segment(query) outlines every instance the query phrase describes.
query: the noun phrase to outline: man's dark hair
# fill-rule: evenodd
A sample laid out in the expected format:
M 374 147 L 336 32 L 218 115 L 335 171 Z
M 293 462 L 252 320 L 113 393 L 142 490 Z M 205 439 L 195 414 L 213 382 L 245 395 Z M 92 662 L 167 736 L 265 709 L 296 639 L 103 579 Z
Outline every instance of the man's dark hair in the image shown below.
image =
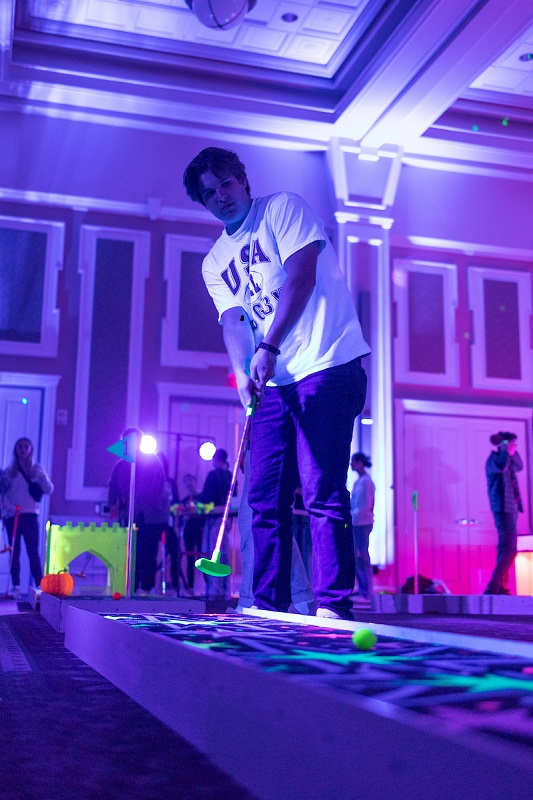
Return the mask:
M 222 448 L 218 448 L 215 453 L 212 460 L 215 461 L 215 460 L 221 463 L 228 465 L 228 454 L 226 450 Z
M 204 204 L 200 190 L 200 176 L 209 171 L 217 177 L 221 179 L 228 175 L 233 175 L 241 183 L 246 184 L 247 194 L 251 196 L 245 168 L 236 153 L 225 149 L 214 147 L 209 147 L 202 150 L 190 163 L 183 174 L 183 181 L 187 194 L 193 201 Z

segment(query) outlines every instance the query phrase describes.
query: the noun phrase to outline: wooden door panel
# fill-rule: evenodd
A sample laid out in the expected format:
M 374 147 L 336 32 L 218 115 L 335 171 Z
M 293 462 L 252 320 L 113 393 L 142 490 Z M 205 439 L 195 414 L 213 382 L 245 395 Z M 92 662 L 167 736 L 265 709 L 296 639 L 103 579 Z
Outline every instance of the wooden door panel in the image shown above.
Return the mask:
M 0 391 L 0 454 L 1 460 L 0 467 L 6 467 L 12 463 L 14 445 L 17 440 L 24 436 L 30 439 L 34 446 L 36 462 L 40 460 L 40 450 L 43 395 L 43 390 L 32 387 L 22 387 L 1 386 Z M 21 547 L 21 565 L 20 584 L 22 593 L 26 593 L 30 582 L 29 564 L 25 548 Z M 9 554 L 5 553 L 0 559 L 0 577 L 3 587 L 2 591 L 6 591 L 8 584 L 9 560 Z M 3 538 L 0 537 L 3 546 Z
M 427 577 L 444 580 L 454 592 L 464 583 L 465 568 L 462 555 L 464 535 L 463 526 L 455 522 L 466 514 L 466 489 L 463 478 L 464 466 L 461 443 L 463 434 L 461 422 L 456 419 L 437 415 L 409 414 L 405 417 L 404 463 L 405 467 L 405 497 L 410 498 L 414 490 L 418 492 L 419 572 Z M 398 551 L 400 568 L 406 576 L 414 573 L 414 541 L 406 537 Z M 408 509 L 405 517 L 413 516 L 413 509 Z
M 201 459 L 198 453 L 199 446 L 203 441 L 211 439 L 217 447 L 227 449 L 231 469 L 234 463 L 237 416 L 237 408 L 234 404 L 224 403 L 209 403 L 188 399 L 172 398 L 169 416 L 173 442 L 175 458 L 176 479 L 181 493 L 183 489 L 182 477 L 186 472 L 196 476 L 198 489 L 201 490 L 208 472 L 212 469 L 212 462 Z

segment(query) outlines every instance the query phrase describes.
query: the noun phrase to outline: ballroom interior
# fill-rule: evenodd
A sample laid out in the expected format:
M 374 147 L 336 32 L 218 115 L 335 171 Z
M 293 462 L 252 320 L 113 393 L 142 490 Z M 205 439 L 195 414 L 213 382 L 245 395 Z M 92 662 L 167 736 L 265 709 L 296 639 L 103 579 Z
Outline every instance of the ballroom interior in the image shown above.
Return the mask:
M 10 464 L 15 439 L 27 435 L 55 490 L 40 503 L 40 555 L 47 560 L 47 523 L 62 528 L 108 524 L 108 480 L 117 456 L 107 449 L 131 426 L 155 437 L 181 493 L 187 472 L 202 486 L 211 465 L 198 454 L 204 441 L 226 449 L 233 467 L 245 419 L 215 310 L 202 280 L 201 263 L 222 230 L 219 222 L 187 197 L 182 182 L 183 171 L 197 153 L 209 145 L 234 150 L 245 165 L 253 197 L 285 190 L 301 195 L 321 219 L 333 244 L 372 354 L 363 361 L 368 378 L 367 402 L 353 429 L 352 449 L 369 454 L 377 496 L 370 550 L 378 601 L 356 619 L 371 625 L 417 627 L 428 648 L 441 627 L 440 647 L 452 646 L 446 635 L 481 637 L 513 641 L 509 658 L 533 659 L 529 630 L 533 604 L 533 8 L 528 0 L 105 0 L 5 0 L 0 11 L 0 467 Z M 132 790 L 158 799 L 275 800 L 349 798 L 349 776 L 322 783 L 313 770 L 314 745 L 305 747 L 305 718 L 295 723 L 295 752 L 306 764 L 305 788 L 269 773 L 268 752 L 287 776 L 293 767 L 274 744 L 290 734 L 271 711 L 271 737 L 260 755 L 256 721 L 209 698 L 235 733 L 213 737 L 193 728 L 195 656 L 182 655 L 180 679 L 191 684 L 186 720 L 167 734 L 164 702 L 134 692 L 146 656 L 132 656 L 130 684 L 86 649 L 84 639 L 129 648 L 132 626 L 121 622 L 120 634 L 101 632 L 78 609 L 76 630 L 66 631 L 58 621 L 49 645 L 40 622 L 23 629 L 37 609 L 27 562 L 22 558 L 22 587 L 29 604 L 1 611 L 7 628 L 0 652 L 16 639 L 29 668 L 70 640 L 61 670 L 78 669 L 104 704 L 108 681 L 142 706 L 143 725 L 160 725 L 153 737 L 183 736 L 183 759 L 196 759 L 207 777 L 203 785 L 142 783 L 142 768 L 128 789 L 116 764 L 111 793 L 77 775 L 79 791 L 59 786 L 53 798 L 123 798 Z M 309 703 L 326 730 L 338 730 L 337 750 L 325 747 L 323 760 L 350 757 L 352 722 L 372 732 L 363 752 L 379 777 L 385 744 L 397 753 L 405 724 L 421 758 L 406 765 L 396 754 L 375 784 L 361 777 L 368 798 L 416 797 L 415 773 L 426 760 L 467 779 L 470 752 L 473 774 L 489 774 L 493 749 L 442 711 L 443 741 L 433 733 L 440 723 L 421 713 L 414 723 L 382 710 L 376 697 L 347 710 L 334 696 L 326 710 L 325 677 Z M 491 434 L 514 431 L 525 468 L 518 474 L 523 510 L 518 516 L 518 554 L 509 577 L 511 596 L 489 606 L 480 599 L 495 563 L 496 533 L 484 476 Z M 532 712 L 525 701 L 499 741 L 517 776 L 509 796 L 518 799 L 531 766 Z M 461 620 L 445 624 L 437 600 L 400 597 L 400 587 L 415 573 L 443 582 L 451 598 L 445 614 Z M 205 681 L 243 681 L 238 709 L 266 689 L 244 666 L 236 679 L 220 660 L 221 678 L 206 665 Z M 460 797 L 434 766 L 419 785 L 434 799 Z M 232 596 L 239 594 L 240 544 L 237 522 L 231 527 Z M 494 776 L 467 797 L 502 797 L 503 787 Z M 34 789 L 16 789 L 5 800 L 29 800 L 47 795 L 40 778 Z M 205 602 L 178 589 L 189 614 L 209 613 Z M 91 582 L 106 585 L 107 566 L 93 553 Z M 9 590 L 9 553 L 0 554 L 0 592 Z M 170 774 L 174 739 L 160 746 L 168 756 L 155 772 Z M 162 680 L 172 683 L 165 646 L 159 643 Z M 222 9 L 229 21 L 210 28 L 212 5 Z M 308 701 L 300 682 L 286 708 Z M 259 614 L 250 623 L 250 636 L 271 624 Z M 127 763 L 133 774 L 142 752 L 130 751 Z M 87 594 L 87 582 L 76 578 L 74 595 Z M 285 685 L 273 680 L 271 691 L 284 697 Z M 134 707 L 120 710 L 134 727 Z M 13 716 L 14 737 L 26 722 Z M 479 702 L 500 703 L 492 693 Z

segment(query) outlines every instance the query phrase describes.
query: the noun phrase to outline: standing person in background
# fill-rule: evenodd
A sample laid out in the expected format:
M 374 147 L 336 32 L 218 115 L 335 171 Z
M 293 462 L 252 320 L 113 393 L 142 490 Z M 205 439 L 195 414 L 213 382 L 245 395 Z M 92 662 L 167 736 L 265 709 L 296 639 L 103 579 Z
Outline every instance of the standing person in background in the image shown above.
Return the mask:
M 229 493 L 232 475 L 229 468 L 227 451 L 220 447 L 215 453 L 212 460 L 213 468 L 206 477 L 202 491 L 198 497 L 198 501 L 205 504 L 214 503 L 215 509 L 207 517 L 205 529 L 205 541 L 204 546 L 206 551 L 211 554 L 214 548 L 219 529 L 221 518 Z M 230 595 L 228 577 L 220 578 L 215 578 L 205 575 L 206 589 L 206 596 L 210 599 L 228 599 Z M 232 518 L 228 517 L 225 534 L 222 542 L 221 553 L 223 562 L 228 563 L 228 534 L 232 524 Z
M 201 266 L 204 281 L 217 309 L 242 404 L 246 409 L 257 395 L 257 407 L 251 419 L 251 458 L 249 502 L 253 510 L 254 568 L 254 600 L 260 609 L 286 612 L 291 604 L 292 506 L 299 473 L 304 504 L 310 516 L 313 551 L 313 585 L 318 617 L 351 620 L 351 595 L 356 578 L 350 516 L 350 498 L 346 483 L 354 421 L 363 408 L 366 392 L 366 375 L 360 360 L 369 353 L 346 281 L 324 227 L 304 199 L 293 193 L 284 191 L 253 199 L 245 167 L 234 152 L 213 146 L 202 150 L 186 168 L 183 180 L 189 198 L 202 204 L 225 227 Z
M 170 509 L 169 495 L 167 489 L 165 471 L 157 455 L 142 453 L 138 447 L 142 433 L 139 429 L 129 428 L 122 434 L 122 440 L 132 434 L 137 434 L 136 472 L 134 506 L 134 522 L 137 528 L 134 590 L 143 595 L 149 594 L 154 589 L 157 564 L 157 555 L 161 533 L 166 530 Z M 113 468 L 109 482 L 108 500 L 111 512 L 110 519 L 117 519 L 122 526 L 128 525 L 130 476 L 131 464 L 121 458 Z
M 518 512 L 523 510 L 516 473 L 523 469 L 523 462 L 517 451 L 516 433 L 500 432 L 490 437 L 490 443 L 498 449 L 491 452 L 486 463 L 486 470 L 489 500 L 498 534 L 497 561 L 491 578 L 484 594 L 510 594 L 507 587 L 508 573 L 517 553 L 517 520 Z
M 351 459 L 351 469 L 357 473 L 359 477 L 353 484 L 351 499 L 352 526 L 355 552 L 355 567 L 358 586 L 358 595 L 362 600 L 369 601 L 372 594 L 373 572 L 369 554 L 369 537 L 373 527 L 374 517 L 373 513 L 375 498 L 375 485 L 366 470 L 372 466 L 370 458 L 361 452 L 356 452 Z
M 212 460 L 213 468 L 206 477 L 202 491 L 198 497 L 198 501 L 205 504 L 214 503 L 215 506 L 225 506 L 231 483 L 231 473 L 229 467 L 227 450 L 220 448 L 216 450 Z
M 15 442 L 12 464 L 4 471 L 10 483 L 4 497 L 5 524 L 9 543 L 12 548 L 11 575 L 13 586 L 12 594 L 15 599 L 20 599 L 20 551 L 22 537 L 24 539 L 29 560 L 31 574 L 36 587 L 38 589 L 42 578 L 42 568 L 38 552 L 39 538 L 38 516 L 40 500 L 35 499 L 40 495 L 52 493 L 54 486 L 41 466 L 33 462 L 34 447 L 31 441 L 25 436 Z M 19 509 L 15 540 L 13 544 L 13 532 L 17 507 Z M 38 490 L 34 488 L 36 483 Z
M 170 558 L 170 581 L 172 594 L 176 594 L 179 588 L 179 554 L 178 539 L 176 531 L 176 521 L 174 516 L 170 511 L 165 530 L 165 548 L 166 556 Z M 163 467 L 165 474 L 167 495 L 170 508 L 174 507 L 179 504 L 179 497 L 177 484 L 175 479 L 170 477 L 168 459 L 164 453 L 158 453 L 159 459 Z M 169 587 L 167 583 L 167 588 L 166 593 L 169 594 Z M 165 565 L 165 579 L 166 577 L 166 563 Z

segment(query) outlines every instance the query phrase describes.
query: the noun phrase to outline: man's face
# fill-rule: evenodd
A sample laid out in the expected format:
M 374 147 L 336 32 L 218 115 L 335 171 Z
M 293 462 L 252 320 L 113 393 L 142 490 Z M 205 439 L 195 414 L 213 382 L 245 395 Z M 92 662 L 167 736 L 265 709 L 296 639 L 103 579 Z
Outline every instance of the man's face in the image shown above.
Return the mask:
M 212 172 L 208 171 L 200 175 L 200 192 L 205 207 L 218 219 L 224 223 L 227 233 L 231 235 L 238 230 L 248 213 L 252 202 L 246 190 L 247 183 L 240 183 L 236 177 L 231 174 L 220 178 L 215 176 Z
M 510 456 L 512 456 L 516 453 L 517 449 L 517 443 L 515 439 L 509 441 L 507 448 Z

